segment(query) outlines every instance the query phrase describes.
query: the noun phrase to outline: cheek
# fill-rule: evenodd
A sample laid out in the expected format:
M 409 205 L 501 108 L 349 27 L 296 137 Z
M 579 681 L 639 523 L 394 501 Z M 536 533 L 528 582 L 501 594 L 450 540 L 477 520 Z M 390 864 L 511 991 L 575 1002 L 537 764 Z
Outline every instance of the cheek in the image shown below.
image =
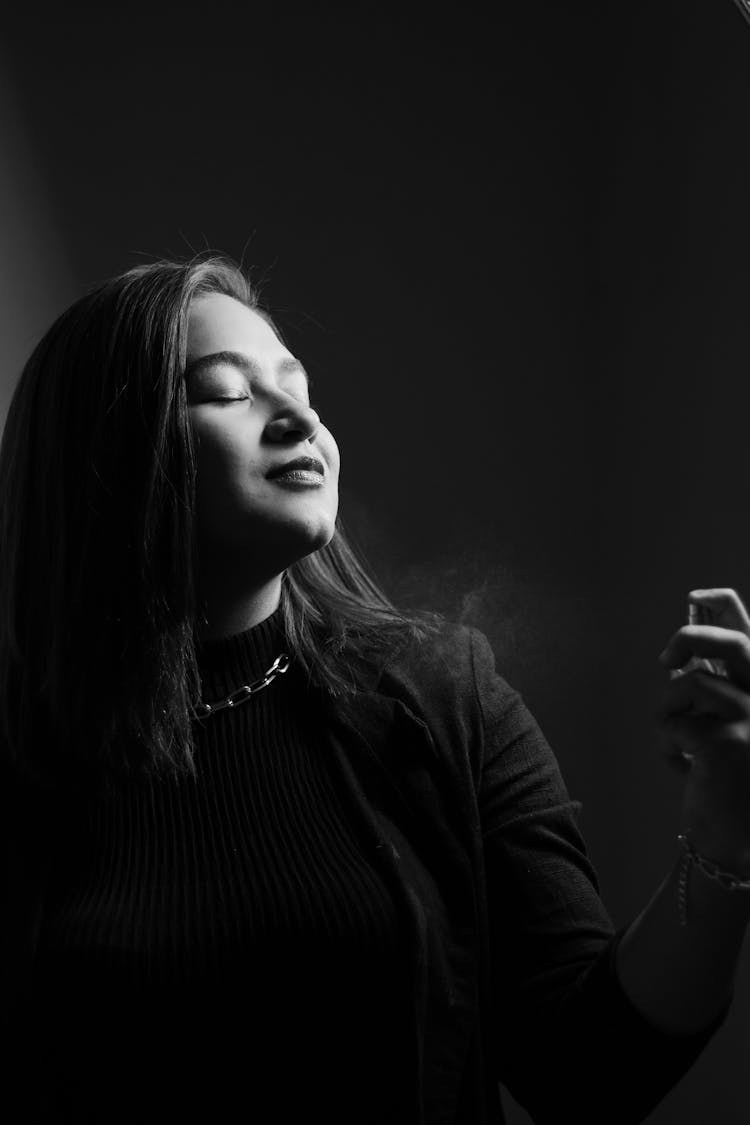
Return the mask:
M 224 535 L 241 513 L 250 514 L 254 509 L 259 517 L 266 518 L 279 499 L 265 479 L 264 472 L 268 460 L 256 456 L 261 438 L 244 427 L 241 434 L 234 434 L 230 428 L 213 424 L 195 425 L 193 430 L 196 458 L 196 512 L 200 525 L 214 534 Z M 340 454 L 336 440 L 326 427 L 321 427 L 317 445 L 329 468 L 328 506 L 337 507 Z
M 196 446 L 196 461 L 197 473 L 196 490 L 198 506 L 211 518 L 210 507 L 215 504 L 219 510 L 230 506 L 242 497 L 246 499 L 263 486 L 261 469 L 249 452 L 247 442 L 232 441 L 224 434 L 219 437 L 213 433 L 204 433 Z
M 319 441 L 328 463 L 332 471 L 338 472 L 340 465 L 340 453 L 338 445 L 332 433 L 326 429 L 321 435 Z

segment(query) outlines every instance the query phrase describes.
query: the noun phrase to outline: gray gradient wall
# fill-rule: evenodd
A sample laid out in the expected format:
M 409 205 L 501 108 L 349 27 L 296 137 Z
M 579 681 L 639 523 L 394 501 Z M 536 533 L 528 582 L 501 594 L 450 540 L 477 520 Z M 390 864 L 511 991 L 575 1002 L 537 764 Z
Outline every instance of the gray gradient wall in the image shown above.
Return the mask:
M 395 599 L 439 608 L 481 627 L 492 640 L 502 673 L 523 692 L 558 755 L 571 791 L 583 801 L 582 823 L 613 918 L 621 926 L 642 906 L 674 858 L 680 783 L 659 758 L 653 715 L 665 676 L 655 658 L 683 618 L 689 588 L 731 584 L 750 598 L 748 315 L 750 292 L 750 29 L 730 0 L 657 0 L 639 5 L 520 3 L 493 7 L 228 5 L 76 5 L 3 17 L 8 120 L 2 225 L 3 402 L 34 335 L 87 284 L 144 259 L 210 247 L 243 257 L 263 282 L 265 298 L 316 381 L 315 399 L 342 447 L 342 516 Z M 746 963 L 731 1018 L 690 1074 L 653 1115 L 655 1125 L 745 1124 L 750 1118 L 743 1080 L 744 1048 L 750 1034 L 750 981 Z

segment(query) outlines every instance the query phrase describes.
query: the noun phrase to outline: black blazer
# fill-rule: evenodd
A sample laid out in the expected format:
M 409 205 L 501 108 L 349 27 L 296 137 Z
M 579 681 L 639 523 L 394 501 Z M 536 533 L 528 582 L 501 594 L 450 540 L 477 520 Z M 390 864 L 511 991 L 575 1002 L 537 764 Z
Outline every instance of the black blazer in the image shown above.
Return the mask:
M 497 672 L 488 639 L 476 629 L 450 624 L 436 641 L 409 649 L 383 667 L 360 666 L 359 690 L 347 700 L 319 700 L 337 779 L 407 919 L 413 975 L 412 1032 L 418 1062 L 412 1093 L 414 1125 L 493 1125 L 504 1121 L 498 1083 L 504 1083 L 540 1125 L 564 1120 L 613 1125 L 640 1122 L 691 1064 L 724 1017 L 696 1036 L 663 1035 L 636 1012 L 619 987 L 613 964 L 617 937 L 598 894 L 596 878 L 576 823 L 577 806 L 569 798 L 552 751 L 520 697 Z M 6 772 L 2 795 L 4 928 L 2 934 L 2 1006 L 5 1029 L 12 1035 L 24 997 L 44 903 L 45 862 L 52 846 L 56 795 L 26 792 Z
M 663 1034 L 638 1014 L 620 988 L 613 964 L 618 936 L 599 897 L 596 877 L 575 820 L 579 805 L 570 800 L 553 753 L 518 693 L 498 674 L 488 638 L 477 629 L 450 624 L 437 642 L 414 649 L 376 674 L 350 703 L 328 707 L 326 716 L 338 765 L 362 824 L 409 917 L 415 978 L 414 1027 L 422 1067 L 415 1077 L 415 1121 L 429 1125 L 492 1125 L 504 1121 L 497 1083 L 503 1082 L 539 1125 L 560 1121 L 626 1123 L 641 1121 L 688 1068 L 727 1014 L 699 1035 L 677 1036 Z

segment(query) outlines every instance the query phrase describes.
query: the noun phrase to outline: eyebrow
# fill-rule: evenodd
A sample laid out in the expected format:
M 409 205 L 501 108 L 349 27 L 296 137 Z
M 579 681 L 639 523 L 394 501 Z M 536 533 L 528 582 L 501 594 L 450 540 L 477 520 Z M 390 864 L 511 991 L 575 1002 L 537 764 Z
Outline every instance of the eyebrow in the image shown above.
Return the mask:
M 236 367 L 249 375 L 258 374 L 259 366 L 249 357 L 242 353 L 229 350 L 225 350 L 198 357 L 187 365 L 185 372 L 186 380 L 211 367 L 223 364 Z M 277 365 L 278 373 L 283 374 L 301 372 L 307 381 L 308 389 L 312 388 L 312 379 L 301 363 L 295 357 L 288 357 L 281 360 Z

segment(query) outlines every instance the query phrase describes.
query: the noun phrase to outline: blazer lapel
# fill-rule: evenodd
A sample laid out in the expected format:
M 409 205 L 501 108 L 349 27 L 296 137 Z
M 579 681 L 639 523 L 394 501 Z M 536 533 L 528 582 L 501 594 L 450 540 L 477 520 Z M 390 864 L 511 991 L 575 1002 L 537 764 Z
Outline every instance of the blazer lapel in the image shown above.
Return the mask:
M 475 1017 L 479 938 L 472 861 L 464 841 L 466 829 L 449 757 L 439 753 L 428 727 L 402 701 L 375 692 L 360 692 L 348 701 L 327 701 L 323 709 L 334 762 L 372 849 L 371 858 L 381 868 L 403 909 L 409 935 L 414 984 L 414 1039 L 417 1067 L 415 1103 L 419 1121 L 435 1125 L 452 1120 Z

